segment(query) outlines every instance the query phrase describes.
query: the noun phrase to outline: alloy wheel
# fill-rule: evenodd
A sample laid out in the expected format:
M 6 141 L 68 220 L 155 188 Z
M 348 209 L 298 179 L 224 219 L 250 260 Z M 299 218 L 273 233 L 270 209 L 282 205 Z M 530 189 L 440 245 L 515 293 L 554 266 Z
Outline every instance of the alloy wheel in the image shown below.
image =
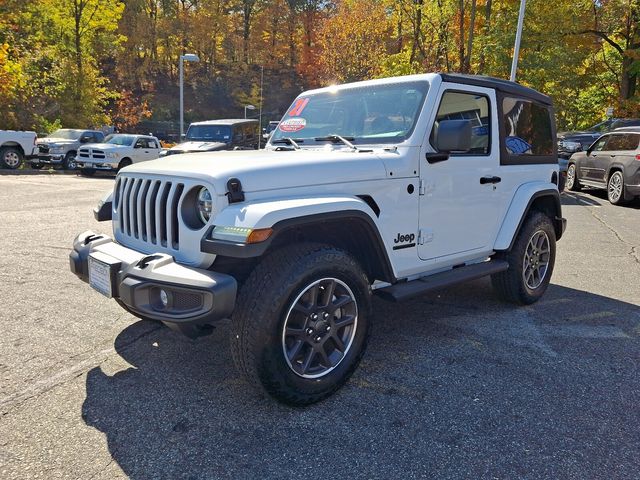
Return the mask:
M 609 180 L 608 187 L 608 193 L 609 199 L 613 204 L 619 201 L 622 195 L 623 185 L 623 181 L 622 176 L 620 172 L 614 172 L 611 176 Z
M 568 168 L 567 173 L 566 184 L 566 188 L 569 189 L 573 188 L 575 180 L 575 165 L 571 164 Z
M 14 151 L 7 151 L 4 156 L 4 161 L 6 165 L 10 168 L 15 168 L 19 165 L 20 161 L 20 156 Z
M 323 278 L 306 286 L 293 302 L 287 313 L 283 326 L 282 339 L 283 352 L 287 363 L 293 372 L 304 378 L 319 378 L 334 370 L 346 356 L 353 342 L 357 327 L 358 312 L 356 299 L 351 289 L 341 280 L 334 278 Z
M 531 237 L 526 247 L 523 263 L 523 278 L 527 287 L 532 290 L 534 290 L 541 286 L 546 276 L 549 267 L 550 255 L 550 242 L 547 233 L 542 230 L 537 230 Z

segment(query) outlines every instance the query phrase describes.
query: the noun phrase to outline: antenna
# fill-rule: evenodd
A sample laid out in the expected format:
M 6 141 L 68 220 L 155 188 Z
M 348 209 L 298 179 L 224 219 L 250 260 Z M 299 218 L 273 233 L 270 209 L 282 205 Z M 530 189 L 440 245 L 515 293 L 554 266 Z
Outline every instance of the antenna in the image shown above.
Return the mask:
M 260 94 L 259 115 L 259 129 L 258 134 L 259 132 L 258 141 L 258 149 L 262 148 L 261 147 L 262 133 L 262 120 L 263 98 L 263 83 L 264 71 L 264 67 L 262 64 L 261 69 Z

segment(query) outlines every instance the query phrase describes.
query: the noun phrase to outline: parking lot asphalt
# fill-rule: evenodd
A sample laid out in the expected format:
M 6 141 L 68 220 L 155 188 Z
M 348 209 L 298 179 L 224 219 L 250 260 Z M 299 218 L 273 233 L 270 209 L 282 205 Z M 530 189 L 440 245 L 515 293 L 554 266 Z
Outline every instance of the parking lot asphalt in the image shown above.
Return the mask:
M 374 330 L 365 359 L 349 383 L 329 400 L 304 409 L 287 408 L 252 390 L 237 376 L 230 359 L 227 323 L 223 322 L 209 336 L 190 341 L 155 323 L 137 320 L 70 274 L 67 257 L 73 236 L 85 230 L 109 232 L 110 225 L 95 222 L 90 209 L 113 184 L 113 179 L 66 176 L 1 176 L 0 187 L 0 479 L 29 478 L 247 478 L 467 478 L 639 478 L 640 459 L 640 204 L 613 208 L 603 196 L 586 193 L 565 195 L 563 201 L 569 228 L 558 246 L 556 267 L 549 290 L 540 303 L 520 308 L 496 300 L 487 278 L 398 305 L 375 300 Z

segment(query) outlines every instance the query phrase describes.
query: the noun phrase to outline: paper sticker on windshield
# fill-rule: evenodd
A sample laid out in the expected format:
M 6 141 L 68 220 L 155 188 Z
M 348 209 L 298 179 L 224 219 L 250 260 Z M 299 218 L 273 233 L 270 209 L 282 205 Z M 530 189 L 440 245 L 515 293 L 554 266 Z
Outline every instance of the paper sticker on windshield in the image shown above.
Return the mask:
M 278 128 L 283 132 L 291 133 L 292 132 L 296 132 L 301 130 L 305 128 L 306 124 L 306 119 L 299 117 L 290 118 L 283 121 L 279 124 Z
M 299 116 L 303 113 L 302 112 L 307 105 L 309 101 L 309 98 L 299 99 L 295 102 L 294 107 L 290 110 L 289 115 L 290 116 L 294 117 L 295 116 Z

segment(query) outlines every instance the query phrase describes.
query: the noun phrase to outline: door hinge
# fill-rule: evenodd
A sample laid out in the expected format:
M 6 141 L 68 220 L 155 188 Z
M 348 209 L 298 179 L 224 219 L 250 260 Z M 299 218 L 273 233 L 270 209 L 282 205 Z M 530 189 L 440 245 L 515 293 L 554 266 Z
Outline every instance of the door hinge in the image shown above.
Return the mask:
M 419 181 L 419 185 L 418 192 L 419 190 L 419 195 L 425 195 L 425 191 L 426 189 L 424 180 L 420 179 Z

